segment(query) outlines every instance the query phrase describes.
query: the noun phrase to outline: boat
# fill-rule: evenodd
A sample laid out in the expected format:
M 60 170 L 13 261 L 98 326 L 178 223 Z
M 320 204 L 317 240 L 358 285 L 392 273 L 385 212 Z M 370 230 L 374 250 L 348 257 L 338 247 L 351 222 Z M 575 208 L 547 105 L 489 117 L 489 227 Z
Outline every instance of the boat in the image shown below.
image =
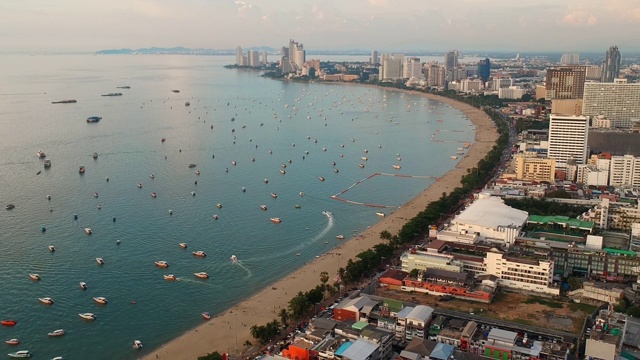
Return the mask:
M 155 261 L 155 265 L 158 267 L 163 268 L 168 268 L 169 266 L 169 264 L 165 261 Z
M 88 117 L 86 120 L 87 123 L 95 123 L 99 122 L 102 118 L 103 117 L 95 116 L 90 116 L 92 117 Z
M 36 154 L 37 157 L 40 158 L 45 158 L 46 156 L 46 154 L 42 151 L 38 151 Z
M 197 175 L 200 175 L 200 171 L 196 170 L 193 172 Z
M 51 337 L 59 337 L 65 335 L 65 331 L 62 329 L 58 329 L 48 333 L 48 336 Z
M 194 164 L 189 164 L 188 167 L 190 168 L 194 168 L 198 165 Z
M 333 169 L 335 173 L 338 173 L 340 171 L 337 169 Z
M 269 182 L 268 179 L 264 178 L 266 179 L 263 180 L 265 184 Z
M 180 93 L 180 90 L 175 89 L 170 91 L 172 91 L 172 92 L 176 93 Z
M 86 320 L 90 320 L 91 321 L 96 320 L 96 315 L 92 313 L 80 313 L 79 316 L 84 319 Z
M 221 207 L 222 209 L 222 205 L 219 203 L 215 206 L 220 209 Z
M 98 257 L 97 259 L 96 257 L 96 263 L 97 261 L 98 265 L 102 265 L 104 264 L 104 260 L 103 259 Z
M 154 192 L 152 192 L 151 195 L 152 198 L 156 198 L 157 196 L 158 195 Z
M 231 161 L 231 163 L 233 166 L 237 165 L 237 163 L 234 159 L 234 161 Z
M 95 302 L 99 304 L 108 304 L 108 300 L 106 298 L 102 297 L 93 297 L 94 302 Z
M 87 285 L 86 282 L 80 282 L 79 285 L 82 290 L 86 290 L 87 289 Z
M 365 167 L 364 164 L 360 163 L 359 166 L 360 168 L 364 168 Z
M 6 205 L 5 209 L 7 210 L 11 210 L 15 208 L 15 205 L 13 204 L 10 204 Z
M 185 243 L 179 243 L 179 246 L 184 249 L 188 248 L 187 247 L 187 244 Z
M 34 274 L 29 274 L 29 276 L 32 280 L 37 281 L 39 281 L 41 278 L 39 274 L 32 273 Z
M 38 300 L 42 303 L 46 305 L 53 305 L 54 303 L 53 299 L 49 297 L 44 297 L 46 298 L 38 298 Z
M 393 169 L 397 169 L 395 170 L 401 169 L 401 166 L 399 165 L 393 165 Z
M 230 259 L 232 262 L 233 263 L 239 262 L 238 261 L 238 259 L 236 255 L 232 255 L 230 258 Z
M 135 349 L 139 349 L 143 347 L 143 345 L 141 341 L 139 340 L 134 340 L 133 348 Z
M 137 183 L 136 185 L 138 188 L 142 188 L 142 184 L 141 183 Z
M 271 197 L 273 198 L 277 198 L 277 194 L 275 193 L 271 193 Z
M 366 161 L 368 161 L 368 158 L 366 157 L 361 157 L 361 160 Z
M 193 254 L 193 255 L 197 257 L 206 257 L 206 253 L 203 251 L 195 251 L 191 253 Z
M 84 166 L 80 166 L 79 168 L 79 172 L 80 174 L 84 174 L 85 172 L 85 168 Z
M 297 209 L 301 209 L 301 206 L 298 204 L 297 203 L 294 207 Z
M 281 223 L 282 220 L 279 218 L 270 218 L 270 219 L 273 223 L 277 223 L 277 224 Z
M 57 357 L 52 358 L 52 360 L 63 360 L 65 359 L 61 356 L 57 356 Z
M 93 195 L 96 199 L 97 198 L 99 197 L 99 194 L 96 192 L 94 192 Z
M 55 247 L 53 245 L 49 245 L 48 248 L 49 251 L 51 252 L 55 252 Z
M 451 156 L 449 157 L 454 160 L 458 159 L 458 156 L 453 155 Z
M 122 93 L 118 93 L 120 92 L 116 93 L 113 93 L 103 94 L 100 96 L 110 96 L 108 97 L 115 96 L 122 96 Z
M 280 170 L 280 173 L 284 175 L 285 173 L 286 175 L 286 171 L 284 170 Z
M 214 214 L 213 217 L 214 220 L 218 220 L 219 218 L 217 214 Z
M 92 232 L 91 228 L 85 228 L 84 230 L 87 235 L 91 235 L 92 233 Z
M 16 325 L 17 323 L 17 321 L 15 320 L 1 320 L 0 323 L 1 325 L 11 327 Z
M 343 235 L 338 235 L 337 234 L 336 239 L 341 240 L 345 239 L 345 236 Z
M 67 99 L 65 100 L 53 101 L 50 103 L 55 104 L 62 104 L 71 103 L 75 103 L 78 101 L 74 99 Z
M 202 316 L 205 320 L 210 320 L 211 316 L 209 312 L 204 312 L 203 311 Z
M 129 89 L 132 87 L 128 86 L 120 86 L 116 88 L 123 89 Z
M 185 106 L 188 106 L 186 107 L 190 106 L 190 102 L 185 102 Z
M 29 350 L 21 350 L 16 352 L 7 354 L 9 357 L 14 358 L 28 358 L 32 356 L 32 355 Z
M 44 161 L 44 168 L 48 168 L 51 167 L 51 161 L 47 159 L 47 160 Z
M 42 232 L 46 232 L 46 227 L 44 226 L 40 226 L 41 233 Z
M 148 176 L 152 179 L 156 178 L 155 177 L 155 175 L 151 174 Z
M 164 280 L 173 281 L 175 281 L 177 279 L 175 275 L 171 274 L 167 275 L 164 275 Z
M 260 205 L 260 208 L 265 211 L 267 210 L 267 206 L 265 205 Z
M 299 192 L 299 196 L 302 197 L 304 196 L 304 192 Z
M 95 151 L 92 155 L 93 160 L 94 159 L 97 159 L 98 157 L 98 155 Z
M 321 176 L 318 178 L 320 181 L 325 181 L 325 178 Z
M 381 212 L 376 212 L 377 217 L 378 216 L 385 217 L 386 215 L 385 213 Z
M 13 339 L 7 340 L 4 342 L 8 345 L 17 345 L 21 342 L 18 339 L 14 338 Z
M 194 273 L 194 274 L 197 278 L 204 279 L 208 279 L 209 277 L 209 275 L 205 272 L 196 272 L 198 273 Z

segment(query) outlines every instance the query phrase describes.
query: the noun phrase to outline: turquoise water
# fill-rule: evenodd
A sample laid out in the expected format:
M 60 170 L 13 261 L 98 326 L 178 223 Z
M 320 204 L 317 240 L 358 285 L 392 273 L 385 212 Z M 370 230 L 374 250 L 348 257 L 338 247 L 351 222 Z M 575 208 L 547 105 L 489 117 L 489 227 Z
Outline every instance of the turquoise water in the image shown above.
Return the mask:
M 201 312 L 218 313 L 338 244 L 335 235 L 359 233 L 378 220 L 377 209 L 334 200 L 329 197 L 378 172 L 425 176 L 410 178 L 379 175 L 358 184 L 340 196 L 350 201 L 390 206 L 385 213 L 409 200 L 457 163 L 450 158 L 464 142 L 471 142 L 475 129 L 462 113 L 443 104 L 407 94 L 370 87 L 278 82 L 258 77 L 256 72 L 222 69 L 231 57 L 50 55 L 46 56 L 0 56 L 0 205 L 15 204 L 15 210 L 0 210 L 0 319 L 17 319 L 17 327 L 0 327 L 0 341 L 18 337 L 22 342 L 17 348 L 5 347 L 6 352 L 29 348 L 38 359 L 64 355 L 65 359 L 134 359 L 202 322 Z M 42 149 L 53 164 L 47 170 L 35 153 Z M 61 328 L 68 332 L 63 338 L 48 338 L 46 333 Z M 77 314 L 95 312 L 98 320 L 86 323 Z M 101 307 L 91 301 L 94 296 L 105 296 L 110 304 Z M 85 118 L 95 115 L 104 117 L 98 124 L 87 124 Z M 146 347 L 138 351 L 132 350 L 133 339 L 140 339 Z M 50 104 L 51 100 L 78 99 L 76 104 Z M 192 273 L 206 270 L 209 280 L 197 280 Z M 43 306 L 38 297 L 53 297 L 55 305 Z M 170 262 L 168 270 L 153 266 L 157 260 Z M 206 250 L 207 258 L 194 258 L 193 250 Z M 228 258 L 234 253 L 243 266 L 233 266 Z M 175 274 L 180 281 L 164 281 L 162 274 Z M 28 273 L 39 273 L 43 280 L 31 282 Z M 123 92 L 122 97 L 101 97 L 109 92 Z M 80 280 L 89 283 L 86 292 L 79 289 Z M 282 224 L 271 223 L 270 217 L 282 218 Z M 99 267 L 94 258 L 102 257 L 106 263 Z M 84 176 L 77 173 L 80 165 L 87 167 Z M 190 247 L 183 251 L 177 243 L 186 242 Z M 83 232 L 86 226 L 94 231 L 90 237 Z M 57 251 L 51 254 L 46 246 L 54 245 Z M 329 219 L 322 212 L 333 213 Z

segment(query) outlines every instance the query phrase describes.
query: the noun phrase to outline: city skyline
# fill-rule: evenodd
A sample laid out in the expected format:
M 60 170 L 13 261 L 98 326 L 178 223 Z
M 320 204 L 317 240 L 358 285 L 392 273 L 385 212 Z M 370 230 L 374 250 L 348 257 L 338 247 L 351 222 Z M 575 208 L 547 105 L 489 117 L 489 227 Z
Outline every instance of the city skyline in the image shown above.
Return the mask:
M 619 46 L 623 55 L 640 51 L 634 35 L 640 28 L 640 0 L 600 2 L 594 0 L 559 3 L 545 0 L 532 4 L 506 4 L 493 0 L 486 0 L 481 7 L 475 0 L 462 0 L 454 5 L 435 3 L 428 6 L 420 0 L 356 0 L 345 3 L 334 0 L 319 1 L 231 0 L 187 0 L 180 2 L 141 0 L 88 1 L 60 0 L 54 4 L 41 0 L 23 2 L 10 0 L 0 4 L 0 35 L 4 51 L 93 51 L 110 48 L 174 47 L 233 49 L 238 45 L 245 47 L 268 46 L 276 48 L 288 38 L 301 39 L 309 49 L 323 50 L 372 49 L 396 51 L 409 49 L 434 50 L 462 49 L 466 51 L 537 51 L 604 52 L 613 44 Z M 612 31 L 623 26 L 626 31 Z

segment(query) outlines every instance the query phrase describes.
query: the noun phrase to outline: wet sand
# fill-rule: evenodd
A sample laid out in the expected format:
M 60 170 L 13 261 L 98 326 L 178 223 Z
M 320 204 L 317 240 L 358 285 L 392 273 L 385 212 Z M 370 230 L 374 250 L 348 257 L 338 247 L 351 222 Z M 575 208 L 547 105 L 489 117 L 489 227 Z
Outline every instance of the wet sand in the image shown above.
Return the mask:
M 495 126 L 489 117 L 481 110 L 469 105 L 446 98 L 424 93 L 409 91 L 409 93 L 429 98 L 447 104 L 464 112 L 477 128 L 474 142 L 457 166 L 438 179 L 428 188 L 412 200 L 385 217 L 365 231 L 348 240 L 338 247 L 284 277 L 219 315 L 174 339 L 143 358 L 150 359 L 192 360 L 200 356 L 214 351 L 236 354 L 244 353 L 247 349 L 243 344 L 248 340 L 254 344 L 258 343 L 251 337 L 249 328 L 253 325 L 262 325 L 279 318 L 278 314 L 281 308 L 286 308 L 289 300 L 300 291 L 307 291 L 320 283 L 320 272 L 327 271 L 331 278 L 328 283 L 332 283 L 338 269 L 346 265 L 347 260 L 377 244 L 383 242 L 378 235 L 385 230 L 393 234 L 397 234 L 406 221 L 414 217 L 431 202 L 438 199 L 443 192 L 449 192 L 460 185 L 460 179 L 483 158 L 494 145 L 498 135 Z

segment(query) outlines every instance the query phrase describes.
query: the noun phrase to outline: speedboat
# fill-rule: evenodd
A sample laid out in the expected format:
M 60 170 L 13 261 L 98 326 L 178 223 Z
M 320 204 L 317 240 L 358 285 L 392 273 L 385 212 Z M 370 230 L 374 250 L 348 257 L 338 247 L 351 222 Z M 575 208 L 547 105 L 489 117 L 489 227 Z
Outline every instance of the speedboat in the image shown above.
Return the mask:
M 46 298 L 39 298 L 39 301 L 44 304 L 47 305 L 53 305 L 54 303 L 53 299 L 49 297 L 44 297 Z
M 98 198 L 99 196 L 98 192 L 94 192 L 93 195 L 95 198 Z
M 169 264 L 165 261 L 155 261 L 155 265 L 158 267 L 163 268 L 168 268 L 169 266 Z
M 294 208 L 299 209 L 301 209 L 301 206 L 298 204 L 297 203 L 294 207 Z
M 197 175 L 200 175 L 200 171 L 196 170 L 193 172 Z
M 261 209 L 266 211 L 267 210 L 267 206 L 265 205 L 260 205 L 260 207 Z
M 179 243 L 179 246 L 184 249 L 188 248 L 187 247 L 187 244 L 185 243 Z
M 49 332 L 48 335 L 50 337 L 59 337 L 65 335 L 65 331 L 62 329 L 58 329 L 51 332 Z
M 84 319 L 86 320 L 90 320 L 91 321 L 96 320 L 96 315 L 92 313 L 80 313 L 79 316 Z
M 205 272 L 196 272 L 198 273 L 194 273 L 194 274 L 197 278 L 204 279 L 208 279 L 209 277 L 209 275 Z
M 393 165 L 393 169 L 397 169 L 396 170 L 401 168 L 401 166 L 399 165 Z
M 279 218 L 270 218 L 270 220 L 274 223 L 281 223 L 281 219 Z
M 205 320 L 209 320 L 211 317 L 210 313 L 208 312 L 204 312 L 203 311 L 202 316 Z
M 42 278 L 38 275 L 40 274 L 29 274 L 29 276 L 32 280 L 37 281 L 38 281 Z
M 285 173 L 286 175 L 286 171 L 284 170 L 280 170 L 280 173 L 284 175 Z
M 142 188 L 142 184 L 141 183 L 137 183 L 136 185 L 138 188 Z
M 213 219 L 218 220 L 219 219 L 218 215 L 214 214 L 213 217 Z
M 268 179 L 265 178 L 263 181 L 265 184 L 269 182 Z
M 63 360 L 65 359 L 61 356 L 57 356 L 57 357 L 52 358 L 52 360 Z
M 365 167 L 364 164 L 360 163 L 359 166 L 360 168 L 364 168 Z
M 36 154 L 38 158 L 42 158 L 41 159 L 46 157 L 46 154 L 42 151 L 38 151 Z
M 321 176 L 319 178 L 320 181 L 325 181 L 325 178 Z
M 273 198 L 277 198 L 277 194 L 275 193 L 271 193 L 271 197 Z
M 95 151 L 92 155 L 93 160 L 94 159 L 97 159 L 98 157 L 98 155 Z
M 13 204 L 9 204 L 5 206 L 6 210 L 11 210 L 15 208 L 15 205 Z
M 136 349 L 141 349 L 143 346 L 142 342 L 139 340 L 134 340 L 133 348 Z
M 336 239 L 341 240 L 345 239 L 345 236 L 343 235 L 338 235 L 337 234 Z
M 155 175 L 151 174 L 148 176 L 152 179 L 156 178 L 155 177 Z
M 91 116 L 86 119 L 87 123 L 95 123 L 99 122 L 102 118 L 102 117 L 95 116 Z
M 299 192 L 299 196 L 303 197 L 304 196 L 304 192 Z
M 377 217 L 378 216 L 385 217 L 386 215 L 385 213 L 381 212 L 376 212 Z
M 47 168 L 51 167 L 51 161 L 48 159 L 44 161 L 44 167 Z
M 157 196 L 158 195 L 154 192 L 152 192 L 151 195 L 152 198 L 156 198 Z
M 16 345 L 20 344 L 20 341 L 18 339 L 14 338 L 13 339 L 7 340 L 4 342 L 8 345 Z
M 334 172 L 337 173 L 339 172 L 339 170 L 334 168 Z
M 85 172 L 85 168 L 84 166 L 80 166 L 79 168 L 79 172 L 80 174 L 84 174 Z
M 93 297 L 94 302 L 95 302 L 99 304 L 108 304 L 108 300 L 104 297 Z
M 17 321 L 15 320 L 1 320 L 0 323 L 1 325 L 11 327 L 16 325 L 17 323 Z
M 235 263 L 239 260 L 238 259 L 236 255 L 232 255 L 230 258 L 230 260 L 233 262 L 231 263 Z
M 86 282 L 80 282 L 79 285 L 82 290 L 86 290 L 87 289 L 87 285 Z
M 237 165 L 237 163 L 234 159 L 234 161 L 231 161 L 231 163 L 233 166 Z
M 177 279 L 175 275 L 171 274 L 168 274 L 163 276 L 165 280 L 171 281 L 175 281 Z
M 219 203 L 215 206 L 220 209 L 221 207 L 222 209 L 222 205 Z
M 192 191 L 191 194 L 193 196 L 197 195 L 196 194 L 196 193 Z
M 97 209 L 101 209 L 102 207 L 99 203 L 97 206 Z
M 51 252 L 55 252 L 55 247 L 53 245 L 49 245 L 48 248 L 49 251 Z
M 197 257 L 206 257 L 206 253 L 203 251 L 195 251 L 191 253 L 193 254 L 193 255 Z
M 92 232 L 91 228 L 85 228 L 84 230 L 87 235 L 91 235 L 92 233 Z
M 97 261 L 98 265 L 102 265 L 104 264 L 104 260 L 103 259 L 98 257 L 97 259 L 96 257 L 96 263 Z
M 196 164 L 189 164 L 188 167 L 191 168 L 195 168 L 196 166 Z
M 368 158 L 366 157 L 361 157 L 361 160 L 366 161 L 368 161 Z
M 21 350 L 16 352 L 7 354 L 9 357 L 14 358 L 28 358 L 32 356 L 32 355 L 29 350 Z

